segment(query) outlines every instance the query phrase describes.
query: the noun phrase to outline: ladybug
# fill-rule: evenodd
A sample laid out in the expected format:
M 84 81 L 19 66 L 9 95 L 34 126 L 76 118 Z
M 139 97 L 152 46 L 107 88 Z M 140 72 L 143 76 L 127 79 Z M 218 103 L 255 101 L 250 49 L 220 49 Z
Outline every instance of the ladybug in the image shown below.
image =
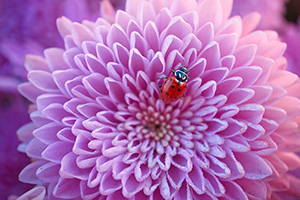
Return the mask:
M 166 77 L 160 79 L 166 79 L 164 83 L 160 86 L 159 86 L 161 90 L 160 91 L 160 95 L 162 99 L 165 103 L 170 103 L 182 98 L 185 97 L 185 94 L 184 94 L 187 88 L 187 84 L 186 83 L 189 78 L 190 80 L 188 69 L 182 64 L 179 70 L 176 70 L 176 72 L 173 68 L 172 72 L 174 76 Z

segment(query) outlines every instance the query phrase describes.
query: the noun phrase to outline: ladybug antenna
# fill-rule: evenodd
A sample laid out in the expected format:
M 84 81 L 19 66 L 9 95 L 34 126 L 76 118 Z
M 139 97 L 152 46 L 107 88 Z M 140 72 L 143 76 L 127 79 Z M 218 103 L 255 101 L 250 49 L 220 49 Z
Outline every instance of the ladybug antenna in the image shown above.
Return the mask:
M 182 61 L 181 64 L 180 70 L 184 72 L 189 76 L 189 72 L 192 70 L 188 70 L 187 66 L 184 65 L 184 61 Z

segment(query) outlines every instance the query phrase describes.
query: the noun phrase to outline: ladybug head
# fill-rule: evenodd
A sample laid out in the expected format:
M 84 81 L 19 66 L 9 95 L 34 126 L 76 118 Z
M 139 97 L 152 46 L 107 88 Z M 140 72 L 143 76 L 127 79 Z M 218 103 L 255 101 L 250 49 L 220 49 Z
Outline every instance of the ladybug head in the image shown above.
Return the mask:
M 189 72 L 187 68 L 183 65 L 180 67 L 180 71 L 184 72 L 185 74 L 189 74 Z
M 177 80 L 181 82 L 185 82 L 190 78 L 189 76 L 189 72 L 187 68 L 183 65 L 182 65 L 179 70 L 177 70 L 174 72 L 173 72 Z

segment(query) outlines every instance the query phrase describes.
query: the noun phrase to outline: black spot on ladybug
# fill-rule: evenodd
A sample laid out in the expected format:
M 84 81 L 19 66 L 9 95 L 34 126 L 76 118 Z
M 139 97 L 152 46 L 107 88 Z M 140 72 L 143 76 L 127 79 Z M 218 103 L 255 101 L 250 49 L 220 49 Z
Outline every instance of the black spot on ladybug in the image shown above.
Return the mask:
M 169 80 L 172 81 L 172 78 Z
M 178 92 L 182 90 L 178 89 L 177 92 L 178 90 Z
M 166 84 L 168 82 L 165 81 L 164 83 Z
M 171 87 L 174 89 L 175 87 L 172 85 Z
M 174 99 L 177 99 L 177 97 L 174 97 Z
M 187 87 L 185 84 L 185 89 Z
M 162 93 L 163 93 L 162 89 L 161 92 Z
M 181 83 L 179 82 L 176 84 L 179 85 Z
M 169 95 L 169 93 L 166 93 L 166 95 Z

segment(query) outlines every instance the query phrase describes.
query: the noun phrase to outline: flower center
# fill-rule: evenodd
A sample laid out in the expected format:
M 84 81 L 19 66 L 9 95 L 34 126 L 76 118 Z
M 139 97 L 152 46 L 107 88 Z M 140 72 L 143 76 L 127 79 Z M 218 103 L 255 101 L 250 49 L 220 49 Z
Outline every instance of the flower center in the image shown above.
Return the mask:
M 157 143 L 160 143 L 161 146 L 166 147 L 171 144 L 177 147 L 180 145 L 178 141 L 179 137 L 175 135 L 174 127 L 173 127 L 178 121 L 178 120 L 172 117 L 171 113 L 167 112 L 164 112 L 156 111 L 154 107 L 150 106 L 148 109 L 140 112 L 136 115 L 139 121 L 140 121 L 140 125 L 137 128 L 137 137 L 140 139 L 148 139 Z

